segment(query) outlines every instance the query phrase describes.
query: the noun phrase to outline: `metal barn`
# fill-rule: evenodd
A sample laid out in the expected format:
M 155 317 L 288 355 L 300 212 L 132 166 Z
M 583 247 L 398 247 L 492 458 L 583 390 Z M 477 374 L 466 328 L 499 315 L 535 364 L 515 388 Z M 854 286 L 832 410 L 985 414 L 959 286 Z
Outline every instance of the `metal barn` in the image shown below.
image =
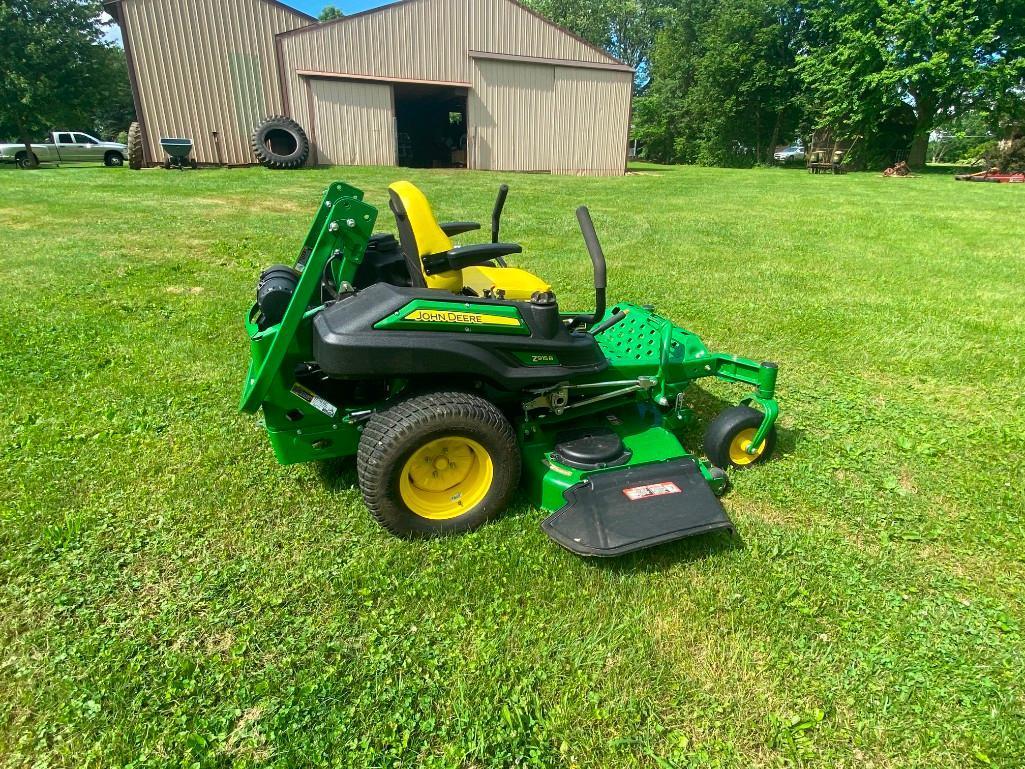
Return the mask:
M 105 7 L 120 23 L 148 162 L 159 160 L 159 136 L 191 136 L 199 163 L 240 165 L 254 162 L 249 142 L 254 126 L 268 115 L 283 114 L 299 122 L 311 141 L 311 164 L 392 165 L 607 175 L 623 174 L 625 168 L 634 70 L 512 0 L 405 0 L 323 24 L 274 0 L 113 0 Z

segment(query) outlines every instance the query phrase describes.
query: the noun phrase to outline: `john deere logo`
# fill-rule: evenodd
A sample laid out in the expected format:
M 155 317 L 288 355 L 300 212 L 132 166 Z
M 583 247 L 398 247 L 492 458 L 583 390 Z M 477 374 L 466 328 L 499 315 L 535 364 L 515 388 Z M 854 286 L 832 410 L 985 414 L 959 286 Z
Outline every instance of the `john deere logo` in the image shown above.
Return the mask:
M 516 326 L 520 325 L 516 318 L 497 315 L 469 312 L 426 309 L 418 309 L 405 316 L 404 320 L 417 322 L 446 323 L 464 325 L 509 325 Z

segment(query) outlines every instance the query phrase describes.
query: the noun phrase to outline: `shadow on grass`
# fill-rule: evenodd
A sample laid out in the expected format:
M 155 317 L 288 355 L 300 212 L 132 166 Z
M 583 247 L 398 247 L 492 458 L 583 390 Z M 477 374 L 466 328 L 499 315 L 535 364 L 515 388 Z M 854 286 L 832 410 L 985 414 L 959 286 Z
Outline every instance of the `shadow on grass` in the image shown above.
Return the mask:
M 317 476 L 328 491 L 335 492 L 346 490 L 356 487 L 358 483 L 356 468 L 356 457 L 352 456 L 323 460 L 314 463 L 315 471 Z
M 913 173 L 919 175 L 952 176 L 958 174 L 966 174 L 975 173 L 986 169 L 985 164 L 979 165 L 943 164 L 927 164 L 926 166 L 914 169 Z
M 731 552 L 742 550 L 746 546 L 740 533 L 716 532 L 686 538 L 620 556 L 608 558 L 581 558 L 583 562 L 593 568 L 606 570 L 616 573 L 660 573 L 680 564 L 690 564 Z

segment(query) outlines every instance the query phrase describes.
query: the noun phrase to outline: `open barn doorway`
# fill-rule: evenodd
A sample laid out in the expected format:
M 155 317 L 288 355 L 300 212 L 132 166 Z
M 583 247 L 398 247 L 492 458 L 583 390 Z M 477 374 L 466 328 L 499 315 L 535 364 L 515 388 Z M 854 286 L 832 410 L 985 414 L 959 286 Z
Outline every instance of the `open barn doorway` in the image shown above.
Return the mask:
M 467 88 L 417 84 L 395 84 L 393 88 L 396 124 L 397 158 L 399 166 L 426 168 L 466 167 L 467 117 Z

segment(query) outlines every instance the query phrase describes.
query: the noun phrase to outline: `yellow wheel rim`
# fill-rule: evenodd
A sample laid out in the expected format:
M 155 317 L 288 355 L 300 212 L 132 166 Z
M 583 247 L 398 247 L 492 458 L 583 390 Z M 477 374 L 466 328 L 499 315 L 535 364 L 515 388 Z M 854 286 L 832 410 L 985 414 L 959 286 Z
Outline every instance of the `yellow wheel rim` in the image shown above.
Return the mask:
M 451 519 L 469 512 L 483 500 L 491 487 L 494 475 L 494 465 L 490 454 L 477 442 L 469 438 L 454 436 L 436 439 L 425 444 L 413 453 L 402 468 L 399 487 L 401 498 L 410 511 L 421 517 L 433 520 Z
M 761 456 L 765 449 L 766 443 L 763 439 L 761 446 L 753 453 L 748 453 L 747 449 L 750 445 L 757 432 L 756 428 L 748 428 L 738 432 L 731 442 L 729 449 L 729 456 L 732 463 L 737 466 L 745 466 L 753 463 Z

